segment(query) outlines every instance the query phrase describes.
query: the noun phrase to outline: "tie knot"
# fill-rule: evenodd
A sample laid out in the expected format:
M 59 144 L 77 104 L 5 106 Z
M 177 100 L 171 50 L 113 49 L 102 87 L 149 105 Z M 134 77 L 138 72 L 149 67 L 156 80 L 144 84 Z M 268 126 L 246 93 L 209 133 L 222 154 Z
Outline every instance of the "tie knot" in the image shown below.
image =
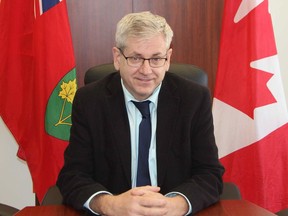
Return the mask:
M 132 101 L 134 104 L 138 109 L 140 111 L 142 115 L 142 117 L 145 117 L 146 118 L 150 116 L 150 112 L 149 105 L 151 101 L 147 100 L 147 101 L 140 102 Z

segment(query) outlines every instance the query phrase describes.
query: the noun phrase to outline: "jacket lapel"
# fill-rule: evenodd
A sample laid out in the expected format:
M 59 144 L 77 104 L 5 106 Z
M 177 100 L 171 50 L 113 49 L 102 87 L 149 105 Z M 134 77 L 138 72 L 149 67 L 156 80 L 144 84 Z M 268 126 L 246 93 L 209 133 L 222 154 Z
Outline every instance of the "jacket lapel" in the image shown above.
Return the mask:
M 117 154 L 119 154 L 123 169 L 130 186 L 131 184 L 131 151 L 130 130 L 129 123 L 126 109 L 125 105 L 124 96 L 121 84 L 120 77 L 119 73 L 112 77 L 110 84 L 109 82 L 107 86 L 108 91 L 107 100 L 107 105 L 111 120 L 110 122 L 114 122 L 111 125 L 115 143 L 117 150 Z
M 157 116 L 156 143 L 157 167 L 158 185 L 161 186 L 165 176 L 167 169 L 169 169 L 169 151 L 171 151 L 173 129 L 176 125 L 177 115 L 179 111 L 180 96 L 176 92 L 177 87 L 176 84 L 165 79 L 163 82 L 159 95 L 158 101 Z M 113 130 L 113 135 L 115 138 L 115 144 L 117 148 L 126 178 L 131 186 L 131 151 L 130 130 L 128 118 L 124 100 L 124 96 L 120 80 L 120 75 L 118 74 L 112 78 L 110 83 L 108 83 L 107 88 L 109 93 L 107 95 L 107 106 L 113 123 L 111 126 Z
M 160 91 L 158 100 L 157 117 L 156 143 L 157 155 L 157 167 L 158 185 L 161 187 L 163 181 L 166 173 L 167 169 L 169 169 L 169 151 L 171 151 L 171 148 L 173 137 L 172 137 L 178 114 L 179 110 L 179 106 L 180 98 L 177 94 L 177 86 L 172 82 L 171 82 L 165 78 Z

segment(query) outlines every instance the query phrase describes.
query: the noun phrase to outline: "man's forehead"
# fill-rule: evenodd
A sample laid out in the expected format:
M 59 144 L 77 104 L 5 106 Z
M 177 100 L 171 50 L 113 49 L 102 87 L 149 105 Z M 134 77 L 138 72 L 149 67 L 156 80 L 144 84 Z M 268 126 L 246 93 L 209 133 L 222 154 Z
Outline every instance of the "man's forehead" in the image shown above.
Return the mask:
M 162 56 L 160 55 L 166 54 L 166 50 L 153 52 L 146 51 L 144 54 L 144 52 L 140 52 L 135 50 L 136 51 L 130 51 L 129 53 L 130 55 L 139 56 L 143 56 L 147 55 L 154 56 Z
M 165 54 L 167 52 L 166 45 L 164 38 L 162 37 L 156 36 L 158 37 L 150 38 L 129 38 L 127 41 L 125 49 L 128 54 L 141 55 L 151 55 L 149 56 L 161 55 Z

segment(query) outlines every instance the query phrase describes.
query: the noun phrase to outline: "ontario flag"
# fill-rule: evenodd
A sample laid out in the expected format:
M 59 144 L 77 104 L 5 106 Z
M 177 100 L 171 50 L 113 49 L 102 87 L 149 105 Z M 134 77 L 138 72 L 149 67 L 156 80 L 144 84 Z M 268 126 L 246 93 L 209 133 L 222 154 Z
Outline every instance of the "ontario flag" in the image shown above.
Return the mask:
M 26 161 L 32 178 L 34 191 L 40 202 L 49 187 L 55 184 L 59 172 L 63 164 L 63 154 L 68 142 L 71 124 L 71 111 L 73 99 L 77 88 L 74 54 L 65 0 L 0 0 L 0 110 L 0 115 L 7 126 L 10 130 L 19 146 L 18 156 Z
M 287 182 L 288 166 L 288 116 L 281 77 L 271 18 L 268 9 L 268 0 L 226 0 L 224 8 L 218 68 L 213 103 L 213 113 L 215 124 L 215 133 L 220 159 L 226 169 L 223 181 L 236 183 L 239 187 L 243 198 L 274 212 L 288 207 L 288 186 Z

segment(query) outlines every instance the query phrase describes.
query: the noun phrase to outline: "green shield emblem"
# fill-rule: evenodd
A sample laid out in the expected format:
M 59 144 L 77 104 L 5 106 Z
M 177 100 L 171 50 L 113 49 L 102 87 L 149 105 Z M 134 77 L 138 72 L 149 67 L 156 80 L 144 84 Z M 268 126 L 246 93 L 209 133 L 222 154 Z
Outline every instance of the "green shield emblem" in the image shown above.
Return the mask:
M 71 119 L 72 104 L 77 89 L 76 76 L 76 69 L 74 68 L 68 73 L 63 77 L 54 89 L 50 97 L 46 108 L 45 121 L 45 129 L 48 134 L 59 139 L 64 140 L 69 140 L 70 133 L 70 129 L 72 124 Z

